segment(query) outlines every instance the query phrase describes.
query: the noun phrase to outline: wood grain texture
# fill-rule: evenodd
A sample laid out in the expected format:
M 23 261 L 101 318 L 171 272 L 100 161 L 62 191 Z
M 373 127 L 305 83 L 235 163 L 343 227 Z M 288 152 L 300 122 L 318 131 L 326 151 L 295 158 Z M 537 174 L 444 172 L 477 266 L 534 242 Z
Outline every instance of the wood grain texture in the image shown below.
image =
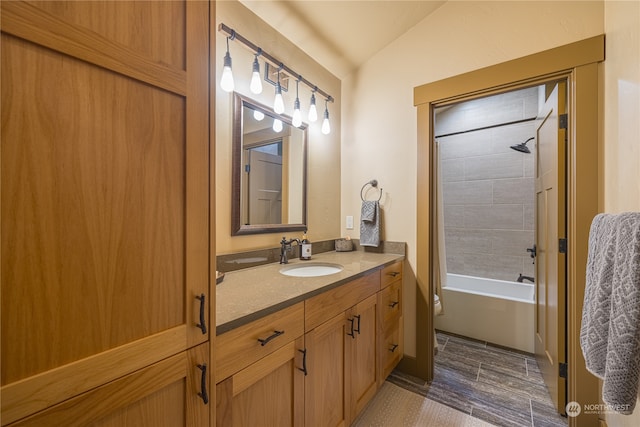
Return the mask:
M 379 299 L 380 320 L 383 328 L 384 329 L 394 321 L 401 316 L 403 303 L 402 300 L 402 280 L 399 280 L 386 287 L 378 293 Z
M 279 348 L 303 335 L 304 331 L 304 303 L 301 302 L 271 315 L 262 318 L 241 327 L 232 330 L 217 337 L 215 346 L 216 368 L 216 384 L 248 366 L 252 363 L 271 353 Z M 258 339 L 265 339 L 272 335 L 276 330 L 285 332 L 262 346 Z
M 349 316 L 358 316 L 357 322 L 358 328 L 354 339 L 346 338 L 347 344 L 350 348 L 350 362 L 347 373 L 350 383 L 349 387 L 350 411 L 350 422 L 356 418 L 376 392 L 378 387 L 378 377 L 379 373 L 378 366 L 378 316 L 377 295 L 373 295 L 358 304 L 350 311 Z
M 3 32 L 96 65 L 180 95 L 185 95 L 187 75 L 183 68 L 178 68 L 163 64 L 132 49 L 81 26 L 71 24 L 29 3 L 14 1 L 2 2 L 1 24 Z M 114 21 L 112 35 L 122 30 L 126 32 L 127 22 Z M 95 2 L 92 8 L 104 9 L 100 6 L 108 2 Z M 89 15 L 99 15 L 99 11 Z M 79 20 L 87 14 L 82 14 Z M 40 6 L 48 3 L 42 2 Z M 138 30 L 143 31 L 146 27 Z
M 209 340 L 198 327 L 200 302 L 194 297 L 206 294 L 205 321 L 211 330 L 209 310 L 216 306 L 209 298 L 210 189 L 209 184 L 209 3 L 205 1 L 181 2 L 2 2 L 2 123 L 0 147 L 1 270 L 2 420 L 3 425 Z
M 217 387 L 218 398 L 217 403 L 217 426 L 298 426 L 304 424 L 304 375 L 298 367 L 302 365 L 299 350 L 303 348 L 304 338 L 299 337 L 224 381 L 220 382 Z
M 402 280 L 403 266 L 403 262 L 399 261 L 386 267 L 382 269 L 380 273 L 381 277 L 381 288 L 384 288 L 397 280 Z
M 183 352 L 149 367 L 62 403 L 14 424 L 21 427 L 31 427 L 73 425 L 87 425 L 94 422 L 103 426 L 128 425 L 116 423 L 129 416 L 147 416 L 156 421 L 153 425 L 164 426 L 184 425 L 184 416 L 180 419 L 176 414 L 185 413 L 184 406 L 181 411 L 175 411 L 175 405 L 184 402 L 187 354 Z M 148 402 L 142 402 L 144 409 L 135 403 L 147 398 Z M 142 418 L 139 425 L 147 425 L 147 420 Z M 157 415 L 170 417 L 164 420 Z M 177 420 L 176 424 L 167 423 Z
M 2 137 L 2 346 L 3 350 L 2 385 L 10 383 L 179 325 L 185 321 L 184 304 L 175 304 L 184 299 L 185 159 L 183 129 L 185 122 L 182 99 L 73 59 L 54 55 L 12 37 L 3 36 L 2 87 L 3 116 Z
M 348 309 L 376 292 L 380 289 L 380 278 L 379 271 L 376 271 L 336 288 L 313 297 L 305 301 L 305 332 L 312 329 L 336 315 Z
M 352 339 L 346 336 L 347 330 L 346 314 L 343 312 L 305 334 L 305 343 L 307 350 L 307 359 L 308 375 L 305 379 L 305 426 L 349 426 L 350 400 L 346 398 L 349 392 L 346 377 L 346 364 L 350 357 L 345 344 L 345 339 Z

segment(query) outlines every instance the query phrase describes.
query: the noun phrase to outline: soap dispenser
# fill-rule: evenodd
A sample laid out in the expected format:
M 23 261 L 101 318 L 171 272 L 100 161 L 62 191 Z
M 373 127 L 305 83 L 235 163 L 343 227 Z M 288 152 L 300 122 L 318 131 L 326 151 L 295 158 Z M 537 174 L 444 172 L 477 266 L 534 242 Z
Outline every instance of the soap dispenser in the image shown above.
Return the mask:
M 302 239 L 300 243 L 300 259 L 303 260 L 310 260 L 312 255 L 312 246 L 310 241 L 308 240 L 307 235 L 307 230 L 305 230 Z

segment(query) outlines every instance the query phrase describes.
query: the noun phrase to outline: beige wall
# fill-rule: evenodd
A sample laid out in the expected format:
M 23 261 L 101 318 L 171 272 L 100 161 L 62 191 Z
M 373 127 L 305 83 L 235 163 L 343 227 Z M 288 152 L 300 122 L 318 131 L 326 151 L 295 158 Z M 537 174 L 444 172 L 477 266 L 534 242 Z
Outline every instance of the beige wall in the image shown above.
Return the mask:
M 336 103 L 329 103 L 332 131 L 329 136 L 320 133 L 321 120 L 309 126 L 308 183 L 308 220 L 310 241 L 336 238 L 339 234 L 340 196 L 340 181 L 341 81 L 334 76 L 237 1 L 217 1 L 217 24 L 224 23 L 278 59 L 335 98 Z M 231 237 L 231 163 L 232 95 L 217 88 L 216 95 L 216 247 L 218 255 L 253 249 L 276 247 L 283 235 L 300 237 L 302 232 L 293 232 Z M 273 103 L 274 87 L 263 81 L 263 94 L 255 95 L 249 91 L 253 54 L 238 42 L 231 41 L 230 46 L 236 91 L 270 107 Z M 216 39 L 216 84 L 219 84 L 226 44 L 224 34 L 218 31 Z M 295 97 L 295 85 L 292 81 L 289 91 L 283 93 L 287 115 L 291 116 Z M 305 85 L 300 84 L 300 94 L 303 116 L 305 118 L 311 93 Z M 317 102 L 320 118 L 324 110 L 324 100 L 318 97 Z M 260 60 L 262 73 L 264 73 L 264 62 Z
M 604 21 L 606 37 L 606 59 L 604 65 L 604 207 L 606 212 L 640 211 L 640 119 L 640 43 L 640 1 L 606 1 L 604 9 Z M 640 401 L 638 401 L 634 413 L 629 416 L 606 414 L 608 427 L 628 427 L 640 425 Z
M 383 207 L 385 214 L 385 240 L 407 241 L 408 268 L 405 285 L 405 354 L 415 355 L 415 278 L 416 219 L 416 111 L 413 105 L 413 87 L 604 33 L 603 2 L 459 2 L 448 2 L 373 57 L 354 74 L 343 80 L 342 195 L 341 232 L 358 237 L 358 230 L 344 230 L 344 215 L 353 215 L 357 225 L 360 205 L 359 191 L 364 182 L 376 177 L 384 189 Z

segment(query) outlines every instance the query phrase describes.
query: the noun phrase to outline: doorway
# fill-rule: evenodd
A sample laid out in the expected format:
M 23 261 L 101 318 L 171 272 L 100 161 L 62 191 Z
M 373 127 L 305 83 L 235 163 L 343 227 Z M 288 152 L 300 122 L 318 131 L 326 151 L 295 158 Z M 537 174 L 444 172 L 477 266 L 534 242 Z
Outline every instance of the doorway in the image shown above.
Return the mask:
M 564 378 L 560 376 L 558 366 L 566 361 L 566 338 L 565 306 L 566 258 L 553 243 L 566 237 L 565 141 L 566 127 L 559 118 L 566 118 L 566 81 L 524 88 L 435 108 L 434 129 L 435 175 L 438 237 L 436 241 L 440 271 L 445 272 L 435 286 L 443 312 L 434 318 L 435 328 L 445 334 L 452 334 L 523 353 L 525 363 L 516 355 L 516 369 L 504 374 L 504 385 L 500 376 L 491 376 L 486 371 L 501 358 L 490 358 L 474 379 L 481 384 L 502 384 L 502 389 L 510 391 L 501 398 L 516 401 L 531 399 L 549 401 L 546 391 L 532 396 L 510 387 L 509 379 L 526 384 L 534 377 L 545 385 L 557 412 L 565 413 L 566 391 Z M 444 367 L 461 355 L 445 351 L 436 356 L 437 372 L 449 372 Z M 474 385 L 474 396 L 482 392 L 482 387 Z M 477 409 L 485 404 L 480 399 L 478 405 L 468 402 Z M 512 402 L 505 410 L 519 406 Z
M 418 143 L 417 157 L 418 161 L 417 224 L 417 317 L 416 358 L 407 358 L 402 368 L 429 381 L 433 379 L 433 300 L 427 295 L 433 295 L 437 267 L 433 264 L 434 249 L 434 179 L 433 128 L 435 107 L 454 103 L 464 99 L 471 99 L 566 78 L 570 103 L 567 150 L 567 245 L 569 249 L 567 256 L 567 344 L 568 400 L 586 403 L 598 402 L 598 382 L 585 368 L 579 344 L 580 319 L 584 294 L 584 281 L 588 244 L 588 232 L 592 220 L 599 210 L 598 190 L 599 186 L 598 173 L 599 120 L 598 111 L 598 62 L 604 61 L 604 36 L 598 36 L 568 45 L 418 87 L 414 91 L 414 103 L 417 107 Z M 589 425 L 597 425 L 597 415 L 583 414 L 568 420 L 570 425 Z

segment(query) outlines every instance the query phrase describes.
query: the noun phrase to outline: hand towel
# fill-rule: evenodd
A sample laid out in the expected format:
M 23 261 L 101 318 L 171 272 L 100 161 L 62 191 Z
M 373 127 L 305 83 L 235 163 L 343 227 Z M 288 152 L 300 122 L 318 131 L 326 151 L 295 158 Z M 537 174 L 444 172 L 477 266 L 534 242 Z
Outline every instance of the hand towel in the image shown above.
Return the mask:
M 618 215 L 602 214 L 595 217 L 590 231 L 587 267 L 587 275 L 580 341 L 588 370 L 603 380 L 603 400 L 612 410 L 627 415 L 633 412 L 636 402 L 640 377 L 640 213 L 627 213 Z
M 380 222 L 379 201 L 363 201 L 361 209 L 360 234 L 360 246 L 367 246 L 378 247 L 380 243 Z

